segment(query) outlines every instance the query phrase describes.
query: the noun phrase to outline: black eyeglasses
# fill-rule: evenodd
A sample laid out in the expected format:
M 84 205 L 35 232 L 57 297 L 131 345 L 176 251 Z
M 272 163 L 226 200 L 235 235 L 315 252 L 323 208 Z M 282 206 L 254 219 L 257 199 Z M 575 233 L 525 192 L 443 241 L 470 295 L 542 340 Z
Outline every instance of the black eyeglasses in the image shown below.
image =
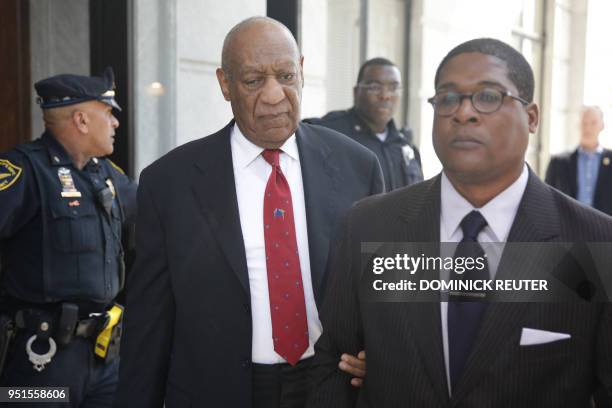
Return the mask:
M 469 98 L 475 110 L 484 114 L 494 113 L 500 109 L 503 103 L 504 97 L 509 97 L 518 101 L 524 105 L 528 105 L 529 102 L 517 96 L 515 96 L 509 91 L 503 91 L 493 88 L 484 88 L 472 94 L 465 94 L 449 91 L 441 92 L 427 100 L 433 107 L 436 114 L 442 116 L 449 116 L 455 113 L 461 104 L 464 98 Z

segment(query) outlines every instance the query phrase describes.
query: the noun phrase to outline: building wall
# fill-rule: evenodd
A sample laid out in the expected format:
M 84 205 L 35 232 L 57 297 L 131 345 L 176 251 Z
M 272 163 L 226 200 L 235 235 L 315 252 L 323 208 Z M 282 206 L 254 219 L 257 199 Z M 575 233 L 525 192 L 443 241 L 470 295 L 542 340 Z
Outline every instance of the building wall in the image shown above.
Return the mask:
M 89 5 L 89 1 L 79 0 L 64 0 L 60 1 L 40 0 L 30 0 L 30 25 L 31 79 L 33 83 L 53 75 L 67 72 L 86 75 L 90 73 Z M 31 90 L 31 97 L 32 139 L 40 136 L 44 128 L 42 120 L 42 112 L 39 105 L 35 103 L 37 95 L 32 85 Z
M 604 113 L 604 120 L 608 125 L 600 136 L 600 141 L 606 148 L 612 148 L 612 76 L 609 71 L 612 66 L 612 41 L 609 40 L 611 36 L 610 19 L 612 12 L 612 3 L 608 0 L 588 0 L 588 13 L 584 84 L 584 102 L 588 105 L 599 105 Z
M 539 171 L 542 176 L 547 166 L 550 156 L 574 147 L 578 140 L 578 124 L 581 107 L 583 103 L 586 33 L 587 10 L 585 1 L 573 0 L 559 0 L 548 3 L 547 14 L 547 30 L 549 39 L 545 55 L 545 68 L 541 79 L 543 95 L 540 131 L 541 138 L 540 161 Z
M 405 55 L 407 38 L 406 37 L 406 26 L 409 24 L 406 21 L 406 0 L 378 0 L 368 2 L 368 14 L 366 59 L 370 59 L 376 57 L 382 57 L 387 58 L 396 64 L 402 71 L 407 69 L 406 64 L 408 60 Z M 406 116 L 403 111 L 406 104 L 402 102 L 394 117 L 396 123 L 402 128 L 405 124 L 403 118 Z M 406 87 L 407 83 L 402 85 Z
M 361 62 L 374 57 L 385 57 L 391 59 L 403 70 L 406 39 L 405 34 L 406 20 L 405 22 L 406 0 L 315 0 L 301 3 L 301 28 L 300 43 L 305 59 L 305 85 L 302 111 L 303 117 L 319 117 L 332 110 L 347 109 L 353 105 L 353 91 Z M 403 124 L 404 112 L 400 108 L 396 116 L 397 122 Z
M 360 56 L 360 0 L 314 0 L 301 2 L 300 29 L 300 46 L 305 58 L 305 86 L 303 96 L 302 117 L 319 117 L 331 110 L 345 109 L 351 106 L 353 100 L 352 91 L 358 71 Z
M 300 48 L 304 58 L 304 76 L 305 82 L 302 97 L 302 117 L 316 117 L 325 114 L 328 101 L 328 90 L 336 80 L 328 80 L 328 44 L 327 40 L 329 33 L 333 28 L 329 26 L 329 15 L 326 0 L 301 1 L 299 32 Z
M 245 18 L 255 15 L 265 15 L 267 3 L 263 0 L 232 0 L 222 4 L 209 0 L 134 0 L 134 67 L 136 174 L 153 161 L 176 146 L 207 135 L 227 124 L 232 117 L 230 105 L 223 98 L 214 72 L 220 65 L 223 39 L 231 27 Z

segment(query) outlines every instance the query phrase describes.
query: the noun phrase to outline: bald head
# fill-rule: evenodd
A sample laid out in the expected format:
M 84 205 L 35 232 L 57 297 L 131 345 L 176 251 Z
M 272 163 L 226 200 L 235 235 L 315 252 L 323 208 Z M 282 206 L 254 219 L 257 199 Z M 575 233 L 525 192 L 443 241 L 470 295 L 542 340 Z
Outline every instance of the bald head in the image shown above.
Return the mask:
M 599 135 L 604 128 L 603 117 L 603 113 L 599 107 L 595 106 L 585 106 L 582 111 L 581 122 L 581 131 L 580 144 L 582 148 L 588 151 L 592 151 L 596 149 L 599 144 Z
M 224 40 L 222 52 L 222 69 L 230 76 L 232 71 L 244 58 L 244 53 L 249 51 L 254 45 L 261 44 L 265 44 L 272 49 L 276 48 L 280 46 L 284 49 L 289 49 L 294 56 L 297 62 L 301 56 L 295 39 L 290 31 L 286 26 L 274 19 L 267 17 L 259 16 L 247 18 L 236 25 L 229 31 Z
M 265 17 L 254 17 L 243 21 L 234 27 L 227 35 L 223 45 L 222 68 L 218 68 L 216 73 L 224 99 L 230 102 L 236 123 L 244 136 L 258 146 L 273 149 L 281 147 L 288 138 L 296 131 L 300 118 L 301 95 L 303 84 L 303 58 L 300 54 L 295 40 L 289 30 L 278 21 Z

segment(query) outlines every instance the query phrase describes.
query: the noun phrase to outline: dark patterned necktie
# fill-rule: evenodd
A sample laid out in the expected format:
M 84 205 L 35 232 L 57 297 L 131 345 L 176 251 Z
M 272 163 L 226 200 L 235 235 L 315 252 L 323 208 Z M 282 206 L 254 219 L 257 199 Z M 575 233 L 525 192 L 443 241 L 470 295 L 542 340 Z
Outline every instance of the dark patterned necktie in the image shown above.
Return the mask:
M 447 319 L 449 351 L 449 371 L 452 387 L 454 387 L 462 373 L 469 356 L 487 304 L 482 298 L 478 298 L 479 293 L 465 292 L 450 294 L 448 305 L 448 314 Z M 460 225 L 463 232 L 463 238 L 457 247 L 454 257 L 466 257 L 473 258 L 482 257 L 486 254 L 477 240 L 478 233 L 488 224 L 480 212 L 473 210 L 464 217 Z M 489 272 L 488 263 L 485 258 L 485 266 L 482 270 L 474 269 L 465 272 L 460 276 L 451 270 L 451 278 L 465 281 L 472 280 L 489 279 Z
M 265 160 L 272 165 L 272 170 L 266 186 L 264 201 L 264 230 L 266 261 L 274 350 L 288 362 L 292 365 L 296 364 L 309 345 L 307 320 L 303 286 L 299 260 L 290 187 L 279 165 L 279 149 L 272 150 L 266 149 L 262 154 Z

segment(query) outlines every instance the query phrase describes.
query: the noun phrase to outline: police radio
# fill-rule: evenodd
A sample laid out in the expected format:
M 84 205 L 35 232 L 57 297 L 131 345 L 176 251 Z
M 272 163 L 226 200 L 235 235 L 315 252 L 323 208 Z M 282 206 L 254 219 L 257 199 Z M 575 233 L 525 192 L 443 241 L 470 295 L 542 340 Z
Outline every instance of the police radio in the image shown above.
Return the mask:
M 109 186 L 108 186 L 96 192 L 96 198 L 99 204 L 105 209 L 106 212 L 110 217 L 114 196 L 113 192 Z

